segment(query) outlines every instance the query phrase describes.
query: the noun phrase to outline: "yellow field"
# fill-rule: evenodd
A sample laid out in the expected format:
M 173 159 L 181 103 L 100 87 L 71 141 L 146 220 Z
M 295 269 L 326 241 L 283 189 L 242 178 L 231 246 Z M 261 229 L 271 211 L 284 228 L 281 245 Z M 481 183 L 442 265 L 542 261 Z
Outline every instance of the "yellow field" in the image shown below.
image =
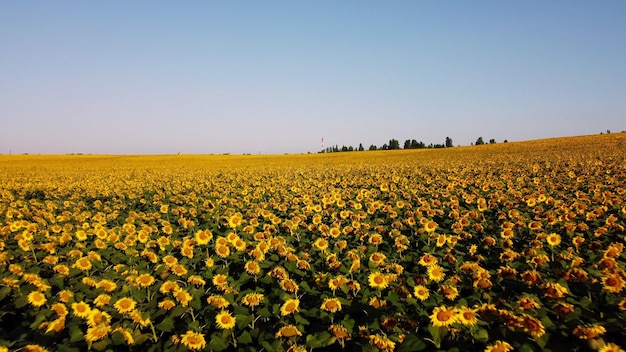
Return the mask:
M 12 349 L 73 351 L 92 350 L 312 350 L 431 350 L 522 351 L 543 350 L 618 351 L 626 339 L 626 275 L 624 247 L 626 219 L 626 133 L 444 149 L 377 151 L 303 155 L 168 155 L 162 156 L 0 155 L 0 345 Z

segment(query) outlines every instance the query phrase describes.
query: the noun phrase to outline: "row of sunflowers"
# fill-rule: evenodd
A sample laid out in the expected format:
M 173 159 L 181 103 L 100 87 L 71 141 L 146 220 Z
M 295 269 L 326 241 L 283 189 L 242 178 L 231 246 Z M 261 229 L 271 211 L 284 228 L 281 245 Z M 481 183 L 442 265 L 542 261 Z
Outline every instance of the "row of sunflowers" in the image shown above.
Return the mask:
M 166 350 L 257 351 L 349 350 L 354 351 L 624 351 L 626 336 L 626 275 L 624 246 L 626 219 L 626 160 L 624 152 L 625 133 L 447 149 L 273 156 L 83 156 L 0 156 L 0 351 Z

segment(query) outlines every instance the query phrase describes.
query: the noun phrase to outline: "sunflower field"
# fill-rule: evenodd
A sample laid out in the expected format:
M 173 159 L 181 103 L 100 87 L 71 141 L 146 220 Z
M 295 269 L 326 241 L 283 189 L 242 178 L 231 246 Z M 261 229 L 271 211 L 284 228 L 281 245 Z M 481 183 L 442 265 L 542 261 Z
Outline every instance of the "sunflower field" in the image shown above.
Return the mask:
M 624 250 L 626 218 L 626 133 L 619 133 L 445 149 L 356 152 L 306 155 L 170 155 L 166 156 L 0 155 L 0 351 L 349 351 L 624 351 L 626 338 L 626 254 Z

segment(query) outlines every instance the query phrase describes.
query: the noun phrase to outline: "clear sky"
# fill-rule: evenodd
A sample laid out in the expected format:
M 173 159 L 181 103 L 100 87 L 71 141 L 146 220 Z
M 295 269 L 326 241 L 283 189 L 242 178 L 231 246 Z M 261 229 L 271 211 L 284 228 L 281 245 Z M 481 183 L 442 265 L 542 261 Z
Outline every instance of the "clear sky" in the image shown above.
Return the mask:
M 70 1 L 58 1 L 0 1 L 0 153 L 84 153 L 113 154 L 232 153 L 285 153 L 318 152 L 323 137 L 326 145 L 382 145 L 391 139 L 443 143 L 448 135 L 456 145 L 468 145 L 478 138 L 513 141 L 626 130 L 626 1 L 445 1 L 320 0 L 310 1 Z

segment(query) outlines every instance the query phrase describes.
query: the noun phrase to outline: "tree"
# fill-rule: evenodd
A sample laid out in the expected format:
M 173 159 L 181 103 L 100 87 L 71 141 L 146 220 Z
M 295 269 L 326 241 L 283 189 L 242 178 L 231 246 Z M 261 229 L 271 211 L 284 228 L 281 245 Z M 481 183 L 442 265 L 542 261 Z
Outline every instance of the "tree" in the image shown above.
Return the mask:
M 495 138 L 494 140 L 493 138 L 489 140 L 489 143 L 492 144 L 496 144 Z
M 388 150 L 389 149 L 387 144 L 383 144 L 382 148 L 380 149 L 384 150 Z
M 453 141 L 450 137 L 446 137 L 445 143 L 445 147 L 453 147 Z
M 377 150 L 377 146 L 375 145 L 370 145 L 369 149 L 367 150 L 373 151 Z
M 398 140 L 394 139 L 391 139 L 389 142 L 388 149 L 391 150 L 395 150 L 400 149 L 400 146 Z
M 364 151 L 363 145 L 360 143 L 358 149 L 358 151 Z
M 411 149 L 411 141 L 407 139 L 404 143 L 404 145 L 403 149 Z
M 483 138 L 484 137 L 480 137 L 476 140 L 475 145 L 481 145 L 485 144 Z

